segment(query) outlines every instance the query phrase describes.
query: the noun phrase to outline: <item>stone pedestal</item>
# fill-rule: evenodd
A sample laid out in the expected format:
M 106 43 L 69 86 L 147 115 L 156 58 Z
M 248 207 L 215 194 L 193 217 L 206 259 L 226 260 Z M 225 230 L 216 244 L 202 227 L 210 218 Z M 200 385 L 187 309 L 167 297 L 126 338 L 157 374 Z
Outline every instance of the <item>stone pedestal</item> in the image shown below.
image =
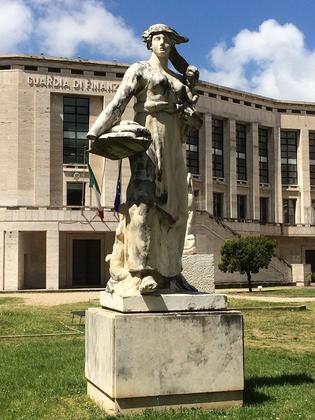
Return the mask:
M 185 278 L 189 284 L 193 286 L 199 291 L 213 294 L 215 291 L 214 266 L 214 254 L 195 254 L 193 255 L 183 255 L 182 258 L 183 269 L 182 273 Z
M 121 413 L 127 414 L 137 412 L 147 408 L 161 409 L 183 407 L 197 407 L 206 408 L 238 406 L 242 404 L 244 384 L 243 361 L 243 330 L 242 317 L 239 312 L 222 310 L 218 311 L 156 312 L 132 312 L 127 313 L 101 308 L 92 308 L 87 311 L 86 322 L 86 372 L 88 395 L 110 415 Z

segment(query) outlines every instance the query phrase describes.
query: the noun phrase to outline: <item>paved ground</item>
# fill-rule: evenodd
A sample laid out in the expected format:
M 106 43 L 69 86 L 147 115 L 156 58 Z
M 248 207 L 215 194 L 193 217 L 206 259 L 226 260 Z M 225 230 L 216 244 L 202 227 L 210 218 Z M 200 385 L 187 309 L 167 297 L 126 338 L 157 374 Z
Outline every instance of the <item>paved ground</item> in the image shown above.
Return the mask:
M 99 298 L 99 291 L 88 291 L 80 292 L 50 292 L 46 293 L 44 292 L 40 292 L 24 293 L 26 292 L 18 293 L 10 293 L 0 294 L 0 297 L 16 297 L 23 298 L 25 304 L 30 305 L 34 305 L 53 306 L 63 304 L 81 302 L 88 302 Z
M 32 292 L 8 293 L 0 294 L 0 297 L 19 297 L 24 299 L 24 303 L 28 305 L 35 305 L 52 306 L 61 304 L 94 301 L 99 299 L 99 291 L 68 291 L 66 292 Z M 256 296 L 243 295 L 241 294 L 242 290 L 238 289 L 237 292 L 233 289 L 217 289 L 216 293 L 227 293 L 229 297 L 233 297 L 238 299 L 257 300 L 267 302 L 307 302 L 315 301 L 315 297 L 295 297 L 289 298 L 277 296 Z M 245 293 L 246 289 L 243 290 Z

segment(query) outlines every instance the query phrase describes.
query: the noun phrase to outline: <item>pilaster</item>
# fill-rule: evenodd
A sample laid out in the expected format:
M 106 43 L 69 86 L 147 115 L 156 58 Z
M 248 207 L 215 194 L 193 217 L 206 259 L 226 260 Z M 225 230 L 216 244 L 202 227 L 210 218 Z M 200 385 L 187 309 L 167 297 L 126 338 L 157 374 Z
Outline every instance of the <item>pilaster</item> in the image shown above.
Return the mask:
M 4 290 L 4 231 L 0 231 L 0 290 Z
M 212 173 L 213 175 L 212 164 L 212 116 L 208 113 L 204 113 L 204 121 L 202 133 L 202 139 L 204 146 L 204 157 L 203 155 L 204 163 L 204 175 L 205 189 L 204 187 L 205 195 L 205 208 L 209 213 L 213 214 L 213 180 Z
M 10 290 L 14 291 L 19 289 L 19 231 L 5 231 L 5 252 L 4 275 L 4 290 Z
M 55 290 L 59 290 L 59 231 L 48 230 L 46 233 L 46 289 Z
M 50 95 L 45 91 L 36 90 L 34 100 L 34 169 L 34 203 L 38 206 L 50 206 Z
M 236 120 L 229 119 L 225 122 L 224 131 L 224 148 L 225 152 L 224 161 L 224 169 L 225 177 L 227 185 L 226 204 L 226 216 L 230 218 L 237 218 L 237 196 L 236 155 Z
M 300 205 L 300 223 L 305 224 L 311 224 L 312 222 L 311 190 L 310 183 L 310 173 L 309 150 L 309 130 L 304 128 L 300 132 L 300 138 L 298 148 L 297 161 L 298 179 L 300 190 L 300 199 L 298 202 Z
M 258 123 L 251 123 L 249 129 L 249 140 L 247 148 L 248 152 L 248 170 L 249 178 L 248 176 L 249 186 L 249 217 L 253 220 L 260 220 L 260 196 L 259 173 L 259 146 L 258 127 Z
M 269 176 L 271 188 L 271 222 L 278 223 L 283 223 L 282 194 L 281 166 L 281 154 L 280 131 L 280 127 L 273 127 L 270 132 L 270 147 L 268 148 L 269 158 L 269 166 L 270 172 Z

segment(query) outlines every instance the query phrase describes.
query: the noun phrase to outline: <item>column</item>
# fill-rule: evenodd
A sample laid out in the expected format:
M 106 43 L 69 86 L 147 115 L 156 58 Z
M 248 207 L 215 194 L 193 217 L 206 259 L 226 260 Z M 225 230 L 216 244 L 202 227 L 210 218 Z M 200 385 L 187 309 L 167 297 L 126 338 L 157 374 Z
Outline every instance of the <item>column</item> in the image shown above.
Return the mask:
M 311 191 L 310 180 L 310 173 L 309 150 L 309 133 L 308 129 L 303 128 L 300 132 L 300 139 L 298 144 L 297 161 L 298 178 L 298 182 L 300 189 L 300 200 L 298 200 L 298 204 L 300 204 L 300 221 L 296 221 L 305 224 L 310 224 L 312 221 Z
M 282 189 L 281 170 L 281 155 L 280 132 L 280 127 L 272 127 L 270 134 L 270 139 L 269 156 L 268 156 L 270 164 L 269 163 L 270 174 L 269 174 L 271 189 L 271 222 L 278 223 L 282 223 L 283 221 Z
M 248 153 L 247 162 L 248 174 L 249 196 L 249 217 L 253 220 L 260 220 L 260 199 L 259 158 L 259 146 L 258 127 L 258 123 L 251 123 L 249 129 L 249 140 L 247 146 Z
M 50 206 L 50 200 L 50 141 L 50 93 L 46 90 L 41 91 L 36 90 L 34 101 L 34 129 L 35 143 L 34 152 L 35 156 L 34 161 L 35 166 L 34 173 L 34 188 L 35 192 L 34 197 L 36 206 Z
M 205 205 L 204 207 L 209 213 L 213 214 L 213 182 L 212 159 L 212 116 L 208 113 L 204 113 L 204 120 L 203 129 L 201 132 L 201 138 L 203 142 L 204 146 L 204 193 L 205 191 L 204 200 Z M 199 152 L 202 155 L 200 147 Z
M 0 290 L 4 290 L 4 239 L 5 233 L 4 231 L 0 231 Z
M 237 191 L 236 158 L 236 124 L 235 120 L 230 119 L 225 122 L 224 131 L 224 149 L 225 153 L 224 158 L 224 169 L 225 177 L 227 185 L 226 204 L 226 216 L 229 218 L 237 218 Z
M 6 231 L 4 236 L 5 250 L 4 273 L 4 290 L 10 290 L 14 291 L 19 289 L 19 231 Z
M 59 231 L 51 231 L 46 231 L 46 289 L 53 290 L 59 290 Z

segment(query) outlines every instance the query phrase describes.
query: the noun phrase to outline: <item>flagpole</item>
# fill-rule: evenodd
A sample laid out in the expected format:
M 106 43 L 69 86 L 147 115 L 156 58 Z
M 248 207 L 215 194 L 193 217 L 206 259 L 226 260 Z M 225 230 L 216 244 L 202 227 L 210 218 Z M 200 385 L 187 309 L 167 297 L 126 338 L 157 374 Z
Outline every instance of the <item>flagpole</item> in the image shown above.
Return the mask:
M 116 192 L 114 204 L 114 209 L 115 213 L 118 213 L 119 211 L 121 200 L 121 177 L 122 163 L 122 159 L 120 159 L 118 165 L 118 175 L 116 187 Z
M 83 179 L 82 188 L 81 205 L 81 214 L 83 214 L 83 211 L 85 203 L 85 190 L 86 166 L 86 146 L 84 146 L 84 157 L 83 162 L 84 166 L 83 171 Z

